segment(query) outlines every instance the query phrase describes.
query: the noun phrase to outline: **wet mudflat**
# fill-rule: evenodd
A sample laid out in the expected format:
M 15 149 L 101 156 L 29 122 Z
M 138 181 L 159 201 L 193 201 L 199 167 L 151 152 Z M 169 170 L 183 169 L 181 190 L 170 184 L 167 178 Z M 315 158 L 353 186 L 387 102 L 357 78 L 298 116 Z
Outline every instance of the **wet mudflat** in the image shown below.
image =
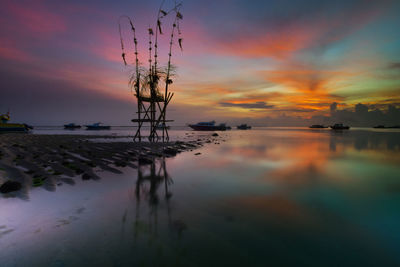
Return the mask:
M 69 177 L 74 183 L 59 182 L 52 191 L 43 186 L 31 187 L 26 197 L 0 197 L 0 258 L 3 266 L 217 266 L 225 265 L 264 266 L 352 266 L 356 265 L 385 266 L 400 264 L 400 257 L 397 252 L 400 244 L 400 233 L 398 229 L 400 196 L 400 133 L 395 131 L 379 131 L 353 130 L 345 132 L 334 132 L 327 130 L 286 129 L 256 129 L 248 131 L 232 131 L 220 133 L 217 140 L 202 138 L 204 146 L 172 156 L 153 156 L 150 162 L 131 161 L 136 167 L 109 165 L 120 172 L 93 167 L 92 172 L 101 179 L 86 179 L 77 176 Z

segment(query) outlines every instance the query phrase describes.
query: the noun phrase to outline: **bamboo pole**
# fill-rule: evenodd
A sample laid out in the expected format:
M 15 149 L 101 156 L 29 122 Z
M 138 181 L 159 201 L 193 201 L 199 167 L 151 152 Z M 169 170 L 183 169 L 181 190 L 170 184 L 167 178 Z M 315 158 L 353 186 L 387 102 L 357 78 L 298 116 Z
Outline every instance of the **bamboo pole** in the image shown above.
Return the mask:
M 181 7 L 181 3 L 180 3 L 174 7 L 174 10 L 176 14 L 175 17 L 172 28 L 169 45 L 168 61 L 167 70 L 166 81 L 164 97 L 164 104 L 165 108 L 163 114 L 162 120 L 165 126 L 166 116 L 166 109 L 167 101 L 171 101 L 167 99 L 168 89 L 169 84 L 173 82 L 170 80 L 171 62 L 172 52 L 172 48 L 174 37 L 175 30 L 179 24 L 178 24 L 180 19 L 182 19 L 182 15 L 179 11 Z M 164 135 L 164 131 L 168 131 L 165 129 L 163 129 L 163 137 Z M 178 33 L 180 34 L 180 30 Z M 168 137 L 168 133 L 166 133 L 167 135 Z

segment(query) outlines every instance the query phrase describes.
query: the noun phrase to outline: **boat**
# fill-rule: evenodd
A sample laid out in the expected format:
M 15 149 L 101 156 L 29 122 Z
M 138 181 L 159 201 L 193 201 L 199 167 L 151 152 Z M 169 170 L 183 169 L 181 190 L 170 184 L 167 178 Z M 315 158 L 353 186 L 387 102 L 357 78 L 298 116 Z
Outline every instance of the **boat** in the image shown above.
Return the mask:
M 165 125 L 165 123 L 163 123 L 159 124 L 156 128 L 158 129 L 156 130 L 170 129 L 170 126 Z
M 327 126 L 316 124 L 309 126 L 309 128 L 317 129 L 322 128 L 329 128 Z
M 81 128 L 81 125 L 77 125 L 74 123 L 68 123 L 70 124 L 65 124 L 64 127 L 64 129 L 77 129 Z
M 29 132 L 33 127 L 26 124 L 14 123 L 8 123 L 10 119 L 10 116 L 8 111 L 7 114 L 0 115 L 0 132 Z
M 240 124 L 242 125 L 238 125 L 237 128 L 237 129 L 244 130 L 251 129 L 251 126 L 250 126 L 246 124 Z
M 108 130 L 112 127 L 110 126 L 100 125 L 103 123 L 99 122 L 96 122 L 98 123 L 94 123 L 90 125 L 84 125 L 86 126 L 86 130 Z
M 333 124 L 335 125 L 331 126 L 330 125 L 331 129 L 336 130 L 343 130 L 350 129 L 350 127 L 348 126 L 346 126 L 341 123 L 336 123 L 338 124 Z
M 215 121 L 211 121 L 209 122 L 200 122 L 196 124 L 189 124 L 188 126 L 197 131 L 223 131 L 227 130 L 228 126 L 225 125 L 227 124 L 222 123 L 218 125 L 215 125 Z

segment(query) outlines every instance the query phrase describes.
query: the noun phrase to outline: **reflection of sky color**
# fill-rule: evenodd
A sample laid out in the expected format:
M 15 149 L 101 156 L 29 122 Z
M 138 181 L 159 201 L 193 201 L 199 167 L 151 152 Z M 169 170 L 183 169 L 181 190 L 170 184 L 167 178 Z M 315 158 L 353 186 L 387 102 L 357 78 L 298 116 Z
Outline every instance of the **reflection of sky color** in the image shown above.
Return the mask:
M 395 266 L 400 262 L 398 251 L 400 236 L 398 224 L 400 218 L 399 207 L 400 144 L 399 131 L 354 130 L 345 132 L 335 132 L 324 130 L 266 128 L 257 130 L 221 132 L 217 144 L 207 144 L 202 148 L 166 159 L 166 170 L 172 180 L 168 185 L 169 197 L 166 197 L 165 184 L 157 178 L 153 182 L 155 190 L 151 191 L 151 181 L 147 179 L 137 191 L 138 170 L 125 168 L 123 174 L 99 172 L 102 179 L 98 181 L 84 181 L 73 177 L 76 184 L 57 186 L 55 192 L 48 192 L 43 188 L 29 188 L 25 201 L 18 198 L 0 198 L 0 257 L 6 265 L 30 265 L 47 266 L 100 265 L 105 263 L 109 266 L 173 265 L 178 261 L 185 266 L 239 265 L 254 266 L 354 266 L 358 265 Z M 162 160 L 158 159 L 154 168 L 158 175 Z M 150 173 L 151 166 L 143 167 L 143 177 Z M 208 138 L 205 133 L 191 138 Z
M 284 114 L 306 117 L 328 113 L 330 103 L 336 101 L 343 107 L 352 107 L 355 103 L 399 105 L 399 68 L 400 56 L 397 48 L 400 41 L 397 32 L 400 22 L 398 18 L 400 7 L 398 1 L 317 1 L 311 0 L 297 1 L 254 1 L 250 4 L 246 1 L 235 0 L 230 2 L 200 1 L 184 1 L 183 13 L 184 53 L 175 52 L 174 62 L 179 66 L 179 77 L 174 84 L 176 110 L 185 111 L 188 117 L 195 115 L 200 107 L 207 107 L 204 117 L 213 115 L 217 118 L 278 116 Z M 72 95 L 66 95 L 65 101 L 71 101 L 81 93 L 93 107 L 102 96 L 115 99 L 121 103 L 132 103 L 127 87 L 128 69 L 124 69 L 120 56 L 119 39 L 116 21 L 121 14 L 131 15 L 137 24 L 142 50 L 146 50 L 145 30 L 156 14 L 158 2 L 122 1 L 115 3 L 104 1 L 13 1 L 2 1 L 0 12 L 0 55 L 1 69 L 4 75 L 11 73 L 27 80 L 26 88 L 21 88 L 11 81 L 6 84 L 4 90 L 21 90 L 20 94 L 29 91 L 32 98 L 38 101 L 42 96 L 39 92 L 47 86 L 61 95 L 78 88 Z M 35 86 L 34 79 L 51 81 L 50 85 Z M 16 96 L 8 104 L 15 110 L 20 109 Z M 161 55 L 165 60 L 166 50 L 161 47 Z M 48 94 L 47 102 L 52 101 L 52 94 Z M 129 62 L 133 61 L 132 52 L 128 57 Z M 91 93 L 99 95 L 90 100 Z M 144 64 L 147 58 L 140 56 Z

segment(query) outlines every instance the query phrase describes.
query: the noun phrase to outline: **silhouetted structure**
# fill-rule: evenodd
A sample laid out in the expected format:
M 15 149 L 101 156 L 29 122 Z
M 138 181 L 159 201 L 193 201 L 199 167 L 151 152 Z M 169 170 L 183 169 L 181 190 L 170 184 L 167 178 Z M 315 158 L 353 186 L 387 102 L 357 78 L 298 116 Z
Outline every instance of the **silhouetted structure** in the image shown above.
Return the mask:
M 165 123 L 173 120 L 167 120 L 166 115 L 167 107 L 171 100 L 174 94 L 168 91 L 168 87 L 172 84 L 173 68 L 171 64 L 172 48 L 176 36 L 181 34 L 179 26 L 179 22 L 183 17 L 179 11 L 182 3 L 178 3 L 169 11 L 164 11 L 161 6 L 158 12 L 156 29 L 155 34 L 152 28 L 148 28 L 149 44 L 149 66 L 148 70 L 141 68 L 138 58 L 138 44 L 136 36 L 136 31 L 132 21 L 129 17 L 123 15 L 120 19 L 125 18 L 129 21 L 133 35 L 135 60 L 135 70 L 130 79 L 130 84 L 134 91 L 134 94 L 137 100 L 137 118 L 131 121 L 137 124 L 138 128 L 134 137 L 134 141 L 142 139 L 142 130 L 144 125 L 148 123 L 149 129 L 149 142 L 158 141 L 161 136 L 163 140 L 169 140 L 168 129 Z M 158 67 L 158 34 L 162 34 L 162 19 L 171 13 L 175 14 L 172 26 L 169 45 L 168 62 L 165 68 Z M 127 66 L 126 57 L 121 30 L 121 23 L 119 23 L 119 29 L 121 41 L 123 63 Z M 182 38 L 178 38 L 178 44 L 182 50 Z M 161 83 L 164 82 L 164 93 L 161 92 Z M 162 130 L 162 135 L 157 132 Z M 166 127 L 159 127 L 163 125 Z

